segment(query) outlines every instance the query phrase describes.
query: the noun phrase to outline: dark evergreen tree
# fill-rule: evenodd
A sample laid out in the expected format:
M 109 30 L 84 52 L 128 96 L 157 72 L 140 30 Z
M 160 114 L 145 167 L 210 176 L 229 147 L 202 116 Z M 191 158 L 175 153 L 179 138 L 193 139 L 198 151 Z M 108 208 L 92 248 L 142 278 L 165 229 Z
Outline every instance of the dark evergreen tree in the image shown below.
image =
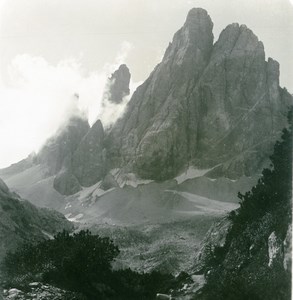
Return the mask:
M 234 224 L 234 228 L 242 224 L 242 226 L 264 215 L 268 212 L 274 212 L 276 215 L 280 210 L 284 213 L 277 222 L 277 229 L 280 231 L 285 226 L 286 228 L 291 219 L 292 179 L 292 109 L 288 116 L 288 128 L 284 128 L 281 140 L 276 142 L 273 153 L 270 157 L 271 162 L 270 167 L 263 170 L 262 175 L 257 184 L 252 190 L 244 194 L 238 193 L 238 197 L 241 199 L 240 208 L 236 214 L 231 214 Z
M 6 281 L 6 287 L 26 288 L 30 282 L 39 281 L 71 291 L 80 293 L 88 299 L 112 299 L 119 300 L 154 299 L 157 293 L 167 293 L 171 288 L 182 286 L 182 281 L 180 277 L 178 280 L 171 275 L 154 272 L 140 274 L 129 269 L 116 271 L 112 270 L 111 264 L 119 253 L 119 249 L 113 243 L 109 238 L 103 238 L 97 235 L 92 235 L 89 230 L 70 235 L 68 232 L 64 231 L 56 235 L 53 240 L 49 240 L 36 244 L 27 244 L 20 247 L 16 252 L 8 254 L 4 260 L 2 267 Z

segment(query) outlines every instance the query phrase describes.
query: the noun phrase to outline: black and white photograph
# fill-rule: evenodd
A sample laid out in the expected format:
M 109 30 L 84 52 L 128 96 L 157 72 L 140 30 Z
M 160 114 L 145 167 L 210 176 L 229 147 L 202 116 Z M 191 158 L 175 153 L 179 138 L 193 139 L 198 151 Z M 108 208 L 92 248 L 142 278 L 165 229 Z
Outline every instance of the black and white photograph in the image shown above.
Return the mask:
M 293 99 L 293 0 L 0 0 L 0 300 L 285 300 L 292 300 L 292 151 Z

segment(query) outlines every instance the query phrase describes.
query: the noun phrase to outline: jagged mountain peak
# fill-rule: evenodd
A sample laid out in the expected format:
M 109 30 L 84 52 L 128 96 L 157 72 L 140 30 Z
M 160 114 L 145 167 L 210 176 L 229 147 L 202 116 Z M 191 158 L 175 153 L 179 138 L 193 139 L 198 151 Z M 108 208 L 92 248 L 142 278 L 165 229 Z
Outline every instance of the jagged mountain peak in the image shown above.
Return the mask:
M 100 119 L 99 119 L 92 125 L 91 130 L 94 130 L 100 132 L 104 135 L 104 130 L 103 125 Z
M 184 26 L 188 26 L 194 27 L 196 23 L 198 26 L 199 24 L 204 25 L 208 25 L 209 27 L 211 23 L 212 25 L 212 21 L 208 13 L 205 9 L 201 8 L 193 8 L 188 12 Z
M 172 41 L 166 51 L 162 62 L 165 63 L 172 61 L 177 65 L 181 65 L 185 67 L 190 64 L 190 56 L 193 55 L 196 63 L 198 64 L 202 62 L 204 64 L 209 57 L 212 49 L 213 41 L 213 24 L 211 19 L 207 12 L 203 9 L 199 8 L 194 8 L 189 12 L 185 22 L 182 28 L 176 32 L 174 36 Z M 188 58 L 187 60 L 184 58 Z
M 129 95 L 130 93 L 129 85 L 131 76 L 129 69 L 126 64 L 121 64 L 117 70 L 112 74 L 108 81 L 107 86 L 107 100 L 114 103 L 118 104 L 122 102 L 124 97 Z
M 121 64 L 118 69 L 117 71 L 124 72 L 129 72 L 129 69 L 126 64 Z
M 257 52 L 264 58 L 265 56 L 263 42 L 259 41 L 257 36 L 245 25 L 239 25 L 238 23 L 234 23 L 227 26 L 221 33 L 217 42 L 215 43 L 213 51 L 211 60 L 215 60 L 222 56 L 233 55 L 237 57 L 246 55 L 247 56 L 251 55 L 252 52 Z

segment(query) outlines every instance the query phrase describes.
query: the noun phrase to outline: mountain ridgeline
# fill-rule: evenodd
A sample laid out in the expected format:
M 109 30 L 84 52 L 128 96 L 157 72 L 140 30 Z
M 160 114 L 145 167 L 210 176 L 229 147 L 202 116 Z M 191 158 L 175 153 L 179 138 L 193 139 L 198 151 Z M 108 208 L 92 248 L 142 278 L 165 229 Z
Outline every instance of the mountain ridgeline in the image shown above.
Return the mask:
M 213 24 L 209 15 L 204 9 L 196 8 L 190 11 L 182 28 L 176 32 L 164 55 L 162 62 L 158 64 L 145 82 L 136 89 L 127 106 L 125 113 L 112 127 L 104 129 L 102 124 L 99 120 L 90 128 L 87 121 L 77 117 L 72 118 L 67 125 L 54 137 L 50 139 L 36 157 L 33 163 L 46 165 L 51 175 L 55 175 L 54 186 L 56 190 L 65 195 L 73 194 L 81 190 L 82 186 L 90 186 L 105 178 L 109 178 L 110 170 L 119 168 L 122 173 L 134 173 L 141 178 L 162 181 L 173 178 L 191 166 L 200 169 L 210 170 L 206 175 L 211 178 L 227 177 L 232 179 L 259 174 L 265 166 L 282 129 L 287 126 L 287 112 L 293 101 L 286 89 L 279 86 L 279 63 L 270 58 L 266 61 L 264 47 L 252 31 L 244 25 L 231 24 L 224 29 L 215 43 L 212 30 Z M 130 73 L 127 66 L 123 65 L 109 78 L 107 95 L 109 102 L 120 103 L 129 90 Z M 0 172 L 2 174 L 10 171 L 7 169 Z

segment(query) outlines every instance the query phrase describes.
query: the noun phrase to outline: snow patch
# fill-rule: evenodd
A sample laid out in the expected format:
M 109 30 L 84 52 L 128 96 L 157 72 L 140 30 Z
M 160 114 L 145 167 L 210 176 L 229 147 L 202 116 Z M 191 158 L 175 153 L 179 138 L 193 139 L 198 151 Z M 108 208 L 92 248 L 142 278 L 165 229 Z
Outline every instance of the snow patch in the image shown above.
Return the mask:
M 81 222 L 80 220 L 83 216 L 83 214 L 81 213 L 73 217 L 70 216 L 73 214 L 69 213 L 71 214 L 68 214 L 65 216 L 69 221 L 74 222 Z
M 102 189 L 98 188 L 95 190 L 94 191 L 92 194 L 93 197 L 100 197 L 116 189 L 115 188 L 114 186 L 113 188 L 106 190 L 106 191 Z
M 179 185 L 180 184 L 189 179 L 191 179 L 203 176 L 209 171 L 212 169 L 198 169 L 191 166 L 185 172 L 180 175 L 176 177 L 175 178 L 175 179 Z
M 174 190 L 165 190 L 165 192 L 169 192 L 175 194 L 177 194 L 181 196 L 185 199 L 195 204 L 194 205 L 195 210 L 193 211 L 189 211 L 190 214 L 195 214 L 202 213 L 200 214 L 213 213 L 219 213 L 228 212 L 235 209 L 239 207 L 240 206 L 234 203 L 226 202 L 214 200 L 194 194 L 186 192 L 181 192 Z
M 43 230 L 42 229 L 42 233 L 47 237 L 50 239 L 54 239 L 54 236 L 51 234 Z
M 100 197 L 110 192 L 116 188 L 112 188 L 106 191 L 100 188 L 102 181 L 100 181 L 95 184 L 89 187 L 83 187 L 83 189 L 79 192 L 77 194 L 77 198 L 81 203 L 85 201 L 86 200 L 92 199 L 93 201 L 98 197 Z M 72 207 L 68 205 L 68 209 L 70 207 Z
M 138 187 L 138 185 L 147 184 L 148 184 L 154 181 L 152 180 L 148 180 L 140 179 L 136 174 L 132 173 L 121 173 L 121 169 L 115 168 L 117 169 L 112 169 L 110 172 L 110 174 L 114 177 L 120 188 L 122 188 L 127 185 L 136 188 Z
M 69 203 L 71 202 L 68 202 L 65 207 L 65 211 L 66 210 L 72 207 L 73 206 Z
M 96 189 L 100 188 L 101 182 L 102 181 L 100 181 L 95 184 L 89 187 L 83 187 L 83 189 L 79 192 L 78 193 L 78 199 L 81 200 L 85 199 L 86 198 L 92 194 Z
M 217 179 L 215 178 L 209 178 L 207 177 L 209 181 L 215 182 Z

